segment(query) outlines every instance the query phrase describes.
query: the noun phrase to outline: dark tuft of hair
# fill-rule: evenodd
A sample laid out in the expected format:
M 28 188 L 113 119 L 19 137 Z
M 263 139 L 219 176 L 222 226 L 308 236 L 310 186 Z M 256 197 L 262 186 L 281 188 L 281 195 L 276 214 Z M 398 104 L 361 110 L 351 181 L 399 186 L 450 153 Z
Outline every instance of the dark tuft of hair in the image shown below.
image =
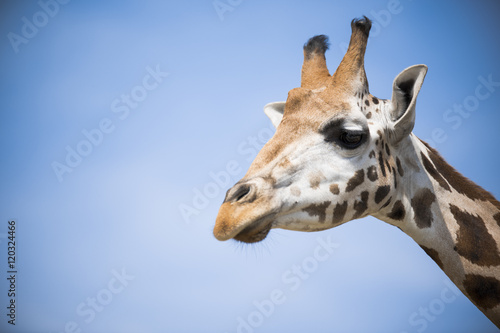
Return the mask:
M 353 29 L 358 29 L 362 31 L 367 35 L 368 35 L 372 25 L 372 21 L 365 16 L 362 17 L 364 18 L 356 18 L 352 20 L 351 25 L 353 31 L 355 30 Z
M 328 37 L 325 35 L 318 35 L 309 39 L 307 43 L 304 46 L 304 50 L 307 58 L 309 58 L 313 53 L 317 53 L 324 54 L 329 47 Z

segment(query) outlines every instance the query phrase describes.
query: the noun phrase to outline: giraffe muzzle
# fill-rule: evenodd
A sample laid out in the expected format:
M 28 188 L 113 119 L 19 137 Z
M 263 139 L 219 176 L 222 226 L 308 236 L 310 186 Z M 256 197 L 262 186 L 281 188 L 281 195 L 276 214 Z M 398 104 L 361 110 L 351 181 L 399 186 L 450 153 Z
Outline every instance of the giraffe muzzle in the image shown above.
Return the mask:
M 224 202 L 220 208 L 216 221 L 214 229 L 214 235 L 218 240 L 223 241 L 233 238 L 236 240 L 247 243 L 254 243 L 263 240 L 267 235 L 272 227 L 275 215 L 275 213 L 271 208 L 269 199 L 258 195 L 258 186 L 253 183 L 245 183 L 241 181 L 227 192 Z

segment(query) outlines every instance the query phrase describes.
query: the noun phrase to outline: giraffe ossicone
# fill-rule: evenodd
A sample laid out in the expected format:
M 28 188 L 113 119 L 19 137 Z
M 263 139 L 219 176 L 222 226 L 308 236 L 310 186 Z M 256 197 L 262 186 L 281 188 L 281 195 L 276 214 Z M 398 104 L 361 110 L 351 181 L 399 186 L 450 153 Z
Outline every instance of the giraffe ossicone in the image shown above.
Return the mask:
M 416 65 L 403 70 L 394 80 L 391 100 L 380 99 L 370 94 L 364 67 L 364 58 L 371 22 L 365 17 L 351 22 L 352 33 L 348 50 L 334 74 L 330 75 L 326 65 L 325 53 L 328 48 L 328 38 L 323 35 L 313 37 L 304 46 L 304 59 L 301 75 L 301 86 L 290 91 L 286 101 L 270 103 L 264 107 L 264 111 L 276 128 L 276 133 L 260 151 L 244 177 L 228 191 L 219 211 L 214 229 L 215 238 L 222 241 L 230 239 L 251 243 L 265 239 L 272 227 L 300 231 L 318 231 L 328 229 L 356 219 L 371 215 L 399 228 L 415 240 L 474 304 L 500 328 L 500 204 L 491 194 L 458 173 L 432 148 L 413 134 L 416 100 L 427 72 L 426 65 Z

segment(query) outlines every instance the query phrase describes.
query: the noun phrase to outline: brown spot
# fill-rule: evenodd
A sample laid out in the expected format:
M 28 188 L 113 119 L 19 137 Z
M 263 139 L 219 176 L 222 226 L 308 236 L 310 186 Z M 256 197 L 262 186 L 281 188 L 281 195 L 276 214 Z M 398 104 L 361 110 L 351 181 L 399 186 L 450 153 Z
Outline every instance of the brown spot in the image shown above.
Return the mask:
M 383 177 L 386 177 L 386 174 L 384 160 L 382 154 L 382 152 L 379 152 L 379 163 L 380 167 Z
M 399 200 L 394 203 L 394 204 L 391 211 L 388 215 L 388 217 L 394 220 L 403 220 L 406 214 L 404 206 L 400 200 Z
M 337 195 L 340 193 L 338 184 L 331 184 L 329 189 L 332 194 Z
M 356 172 L 352 178 L 348 181 L 346 189 L 346 192 L 349 192 L 353 190 L 358 186 L 364 182 L 364 171 L 365 170 L 361 169 L 357 171 Z
M 368 206 L 367 207 L 369 193 L 366 191 L 365 191 L 361 193 L 361 201 L 355 201 L 353 207 L 355 211 L 353 218 L 354 219 L 361 217 L 366 210 L 367 210 Z
M 390 156 L 390 149 L 388 144 L 386 142 L 385 145 L 385 149 L 388 156 Z
M 372 97 L 372 102 L 375 104 L 379 104 L 379 102 L 378 98 L 374 97 Z
M 366 106 L 370 106 L 370 103 L 368 99 L 366 99 L 365 102 Z
M 347 201 L 346 201 L 342 203 L 343 204 L 337 203 L 336 205 L 333 212 L 333 218 L 332 222 L 335 224 L 341 223 L 344 218 L 347 208 Z
M 294 186 L 293 188 L 292 186 L 290 190 L 292 195 L 297 196 L 297 197 L 301 195 L 301 191 L 298 187 Z
M 456 249 L 457 253 L 469 260 L 473 263 L 482 266 L 496 266 L 500 265 L 500 256 L 494 238 L 490 235 L 482 218 L 461 210 L 456 206 L 450 203 L 450 210 L 459 226 L 459 229 L 457 233 L 457 240 Z
M 375 181 L 379 178 L 378 177 L 377 171 L 375 166 L 369 166 L 367 170 L 367 176 L 370 181 Z
M 411 201 L 411 205 L 413 209 L 415 218 L 416 225 L 420 228 L 429 228 L 433 220 L 433 217 L 431 209 L 431 204 L 436 200 L 436 196 L 427 188 L 421 188 L 415 194 Z
M 465 279 L 463 283 L 465 289 L 470 298 L 480 307 L 486 309 L 492 309 L 500 303 L 500 283 L 497 279 L 492 277 L 484 276 L 473 274 L 466 274 Z
M 366 118 L 369 119 L 372 117 L 372 113 L 370 112 L 369 111 L 366 115 Z
M 379 186 L 375 194 L 375 203 L 378 204 L 387 196 L 390 191 L 390 187 L 389 185 L 385 185 L 383 186 Z
M 321 182 L 321 181 L 325 179 L 324 175 L 320 172 L 317 172 L 311 176 L 309 180 L 311 188 L 314 189 L 318 189 Z
M 498 213 L 493 216 L 499 227 L 500 227 L 500 212 Z
M 319 221 L 320 223 L 324 223 L 326 216 L 326 209 L 330 206 L 331 202 L 330 201 L 326 201 L 320 204 L 312 204 L 303 209 L 303 211 L 307 212 L 310 216 L 317 216 L 319 217 Z
M 435 250 L 431 248 L 428 248 L 422 245 L 420 245 L 420 246 L 432 260 L 434 260 L 443 271 L 444 267 L 444 266 L 439 256 L 438 251 Z
M 442 188 L 450 192 L 451 192 L 451 190 L 448 184 L 441 174 L 437 171 L 429 160 L 422 151 L 421 156 L 423 164 L 428 173 L 435 179 Z
M 286 168 L 291 165 L 291 164 L 290 160 L 286 157 L 284 158 L 280 161 L 280 162 L 278 166 L 284 168 Z
M 376 156 L 376 154 L 374 150 L 372 150 L 369 155 L 370 158 L 375 158 Z
M 396 164 L 398 172 L 401 175 L 399 176 L 404 176 L 404 171 L 402 167 L 401 163 L 398 157 L 396 157 Z
M 422 141 L 429 150 L 429 156 L 439 172 L 457 192 L 465 195 L 472 199 L 477 199 L 491 202 L 495 206 L 500 209 L 500 202 L 497 201 L 492 194 L 468 179 L 462 175 L 446 162 L 437 151 L 432 148 L 426 143 Z

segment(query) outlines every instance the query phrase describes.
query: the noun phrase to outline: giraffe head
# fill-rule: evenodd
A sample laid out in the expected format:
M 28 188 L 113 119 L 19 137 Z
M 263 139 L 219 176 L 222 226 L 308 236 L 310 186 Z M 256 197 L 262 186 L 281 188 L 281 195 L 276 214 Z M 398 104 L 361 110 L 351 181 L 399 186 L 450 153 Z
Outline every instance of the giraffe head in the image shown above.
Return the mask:
M 276 128 L 276 133 L 258 154 L 244 177 L 228 191 L 217 217 L 213 235 L 219 240 L 233 239 L 249 243 L 262 241 L 273 227 L 301 231 L 318 231 L 334 227 L 351 220 L 378 213 L 390 204 L 393 192 L 397 191 L 398 182 L 405 172 L 398 157 L 399 152 L 406 148 L 414 124 L 416 99 L 428 68 L 422 64 L 407 68 L 394 79 L 392 100 L 378 99 L 370 94 L 364 67 L 364 58 L 371 22 L 365 17 L 351 22 L 352 33 L 348 50 L 334 74 L 329 75 L 324 54 L 328 47 L 328 38 L 322 35 L 311 38 L 305 45 L 300 87 L 291 90 L 286 101 L 267 104 L 264 110 Z

